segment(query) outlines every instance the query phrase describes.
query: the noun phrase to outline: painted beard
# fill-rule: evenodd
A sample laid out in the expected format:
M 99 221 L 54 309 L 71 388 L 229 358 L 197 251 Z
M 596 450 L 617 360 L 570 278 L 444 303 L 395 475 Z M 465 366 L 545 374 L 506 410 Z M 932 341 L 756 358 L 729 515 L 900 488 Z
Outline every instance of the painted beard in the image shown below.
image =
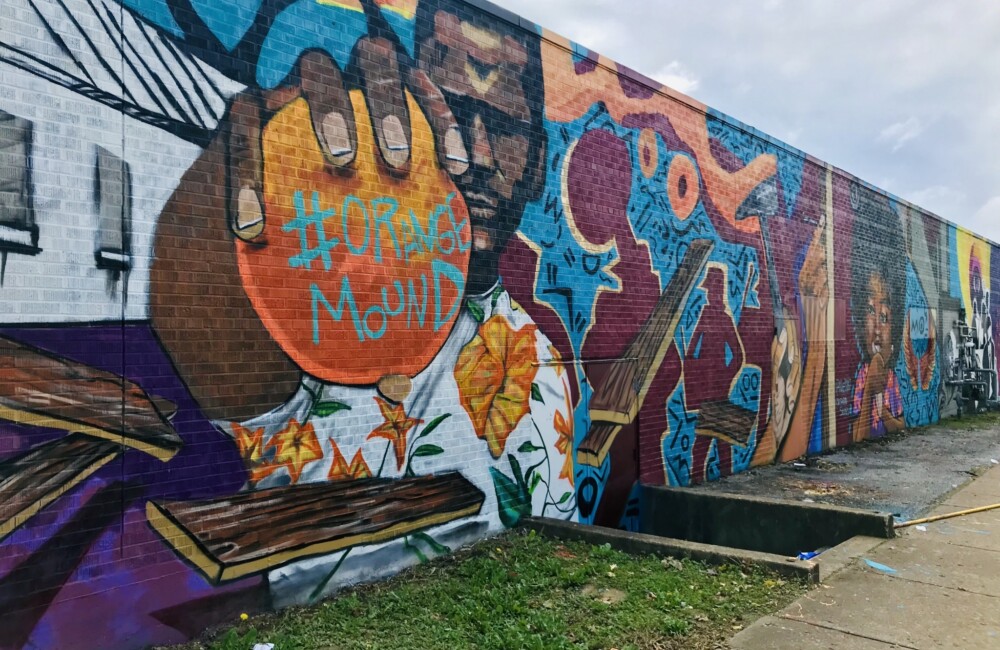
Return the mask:
M 500 196 L 484 183 L 476 182 L 474 175 L 466 175 L 456 183 L 466 203 L 470 217 L 472 233 L 472 248 L 466 294 L 475 295 L 488 291 L 497 282 L 499 258 L 511 237 L 519 226 L 525 205 L 525 201 L 517 200 L 517 192 L 515 188 L 515 198 L 507 199 Z

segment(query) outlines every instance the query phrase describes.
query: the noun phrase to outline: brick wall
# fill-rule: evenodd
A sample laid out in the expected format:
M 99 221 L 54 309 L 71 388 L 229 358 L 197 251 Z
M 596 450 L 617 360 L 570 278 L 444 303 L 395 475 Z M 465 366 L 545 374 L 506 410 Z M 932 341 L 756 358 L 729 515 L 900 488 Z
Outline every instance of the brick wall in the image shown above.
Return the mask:
M 992 244 L 565 39 L 491 5 L 454 0 L 216 1 L 210 0 L 12 0 L 0 9 L 0 351 L 0 646 L 19 648 L 133 647 L 183 640 L 243 612 L 312 601 L 510 527 L 527 513 L 615 526 L 635 526 L 635 483 L 687 485 L 936 422 L 972 395 L 979 404 L 997 397 Z

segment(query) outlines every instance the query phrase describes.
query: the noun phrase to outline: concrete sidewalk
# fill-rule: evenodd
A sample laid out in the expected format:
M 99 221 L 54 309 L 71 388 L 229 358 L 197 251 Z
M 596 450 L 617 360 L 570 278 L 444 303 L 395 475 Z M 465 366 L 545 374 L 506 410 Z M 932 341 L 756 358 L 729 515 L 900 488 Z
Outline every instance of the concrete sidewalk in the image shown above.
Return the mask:
M 912 527 L 899 530 L 900 537 L 878 544 L 781 612 L 761 619 L 731 640 L 733 650 L 808 650 L 812 649 L 865 650 L 952 648 L 957 650 L 1000 649 L 1000 509 L 928 524 L 923 531 Z M 946 513 L 1000 502 L 1000 466 L 996 466 L 948 497 L 927 515 Z

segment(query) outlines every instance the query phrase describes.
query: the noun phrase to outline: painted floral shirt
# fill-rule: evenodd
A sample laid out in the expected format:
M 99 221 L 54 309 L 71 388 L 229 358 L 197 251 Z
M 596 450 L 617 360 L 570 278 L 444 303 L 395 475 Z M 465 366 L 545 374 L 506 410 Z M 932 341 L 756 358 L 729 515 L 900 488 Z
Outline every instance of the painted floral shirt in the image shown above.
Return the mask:
M 250 472 L 249 488 L 376 477 L 393 478 L 458 471 L 486 495 L 480 514 L 385 543 L 353 548 L 322 557 L 302 560 L 268 574 L 276 604 L 302 603 L 347 584 L 384 576 L 447 548 L 453 549 L 513 523 L 511 511 L 569 519 L 576 513 L 573 485 L 573 416 L 568 378 L 554 347 L 504 289 L 498 287 L 484 296 L 469 298 L 448 339 L 429 366 L 412 380 L 412 390 L 400 404 L 392 403 L 372 387 L 328 385 L 308 377 L 295 395 L 280 409 L 246 422 L 224 424 L 236 440 Z M 511 505 L 510 490 L 524 484 L 531 488 Z
M 900 418 L 903 412 L 900 386 L 895 371 L 891 369 L 887 371 L 886 385 L 880 400 L 887 406 L 890 413 L 895 417 Z M 860 414 L 869 367 L 869 363 L 864 363 L 860 367 L 856 376 L 852 414 L 856 416 Z M 882 409 L 878 408 L 879 396 L 875 395 L 872 399 L 870 436 L 874 438 L 881 437 L 887 432 L 882 417 Z

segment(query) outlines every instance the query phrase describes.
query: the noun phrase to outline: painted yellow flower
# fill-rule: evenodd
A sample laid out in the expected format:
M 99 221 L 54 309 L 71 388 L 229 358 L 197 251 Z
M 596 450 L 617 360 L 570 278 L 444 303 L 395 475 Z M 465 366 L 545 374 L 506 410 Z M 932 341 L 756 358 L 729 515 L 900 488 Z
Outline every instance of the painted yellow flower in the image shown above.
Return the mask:
M 549 362 L 555 370 L 557 377 L 562 377 L 565 370 L 562 361 L 562 357 L 554 345 L 550 344 L 548 347 L 550 358 Z
M 556 411 L 553 420 L 553 427 L 559 436 L 556 442 L 556 448 L 558 452 L 564 455 L 564 460 L 559 477 L 568 479 L 570 485 L 574 485 L 574 467 L 572 455 L 573 447 L 573 418 L 566 419 L 560 411 Z
M 297 483 L 305 466 L 323 457 L 322 449 L 311 422 L 301 426 L 297 420 L 292 419 L 284 430 L 274 436 L 265 449 L 275 448 L 274 466 L 287 468 L 293 484 Z
M 372 474 L 363 456 L 362 450 L 358 449 L 349 466 L 335 441 L 330 439 L 333 452 L 333 460 L 327 478 L 332 481 L 351 479 L 357 479 L 370 478 Z
M 537 355 L 535 348 L 536 325 L 527 325 L 516 331 L 512 328 L 506 318 L 498 315 L 482 324 L 475 338 L 467 344 L 459 355 L 454 372 L 462 404 L 471 419 L 478 438 L 487 440 L 491 455 L 497 459 L 503 452 L 509 435 L 528 411 L 532 385 L 536 372 Z
M 397 463 L 397 468 L 402 469 L 405 460 L 408 432 L 424 420 L 407 417 L 404 408 L 401 404 L 394 405 L 378 397 L 374 397 L 383 416 L 384 422 L 373 430 L 368 436 L 369 440 L 376 437 L 386 439 L 392 442 Z
M 263 455 L 264 447 L 263 441 L 264 429 L 260 428 L 251 430 L 233 422 L 231 426 L 237 446 L 245 466 L 248 470 L 251 484 L 255 484 L 275 471 L 277 467 L 269 463 Z

